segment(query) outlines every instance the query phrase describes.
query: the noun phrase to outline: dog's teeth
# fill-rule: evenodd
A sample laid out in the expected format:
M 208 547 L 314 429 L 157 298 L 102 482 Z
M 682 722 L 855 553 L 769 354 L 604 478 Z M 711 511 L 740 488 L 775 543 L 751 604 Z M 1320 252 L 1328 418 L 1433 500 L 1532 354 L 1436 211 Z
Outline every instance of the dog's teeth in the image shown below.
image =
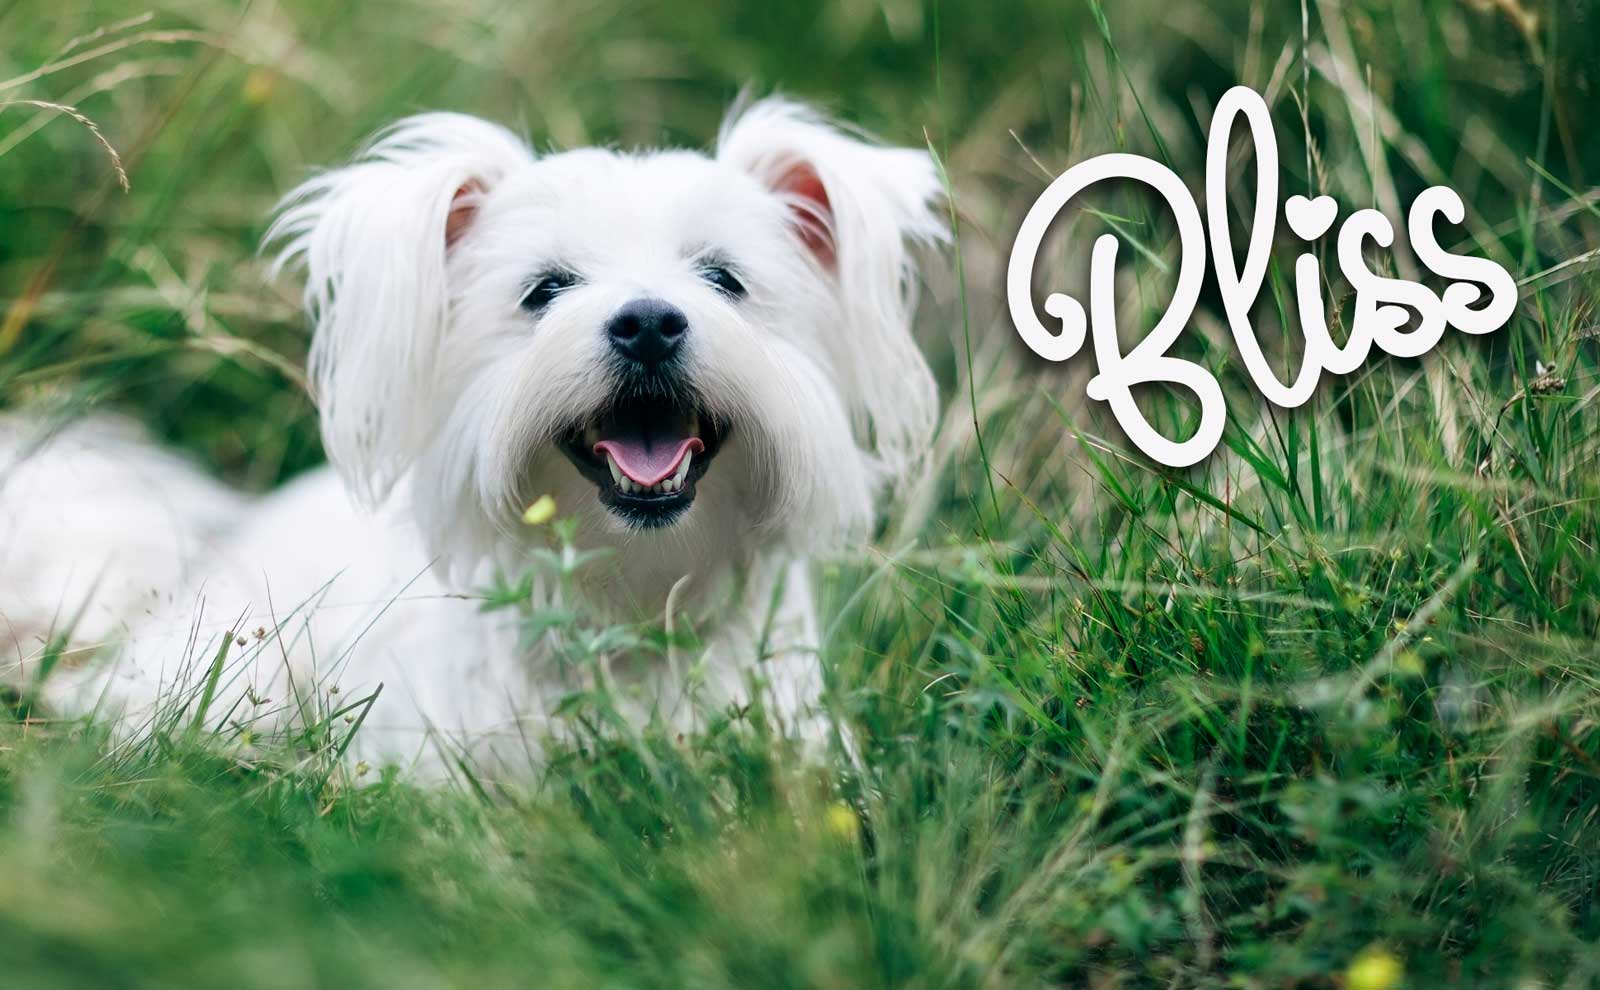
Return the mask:
M 597 425 L 591 425 L 585 428 L 584 439 L 585 445 L 592 448 L 594 444 L 598 443 L 601 439 Z
M 688 423 L 688 435 L 691 437 L 700 437 L 700 424 L 698 416 L 691 416 Z
M 606 463 L 618 491 L 628 494 L 656 494 L 663 495 L 681 492 L 692 463 L 692 453 L 687 453 L 673 476 L 652 484 L 641 484 L 626 475 L 612 456 L 607 452 Z

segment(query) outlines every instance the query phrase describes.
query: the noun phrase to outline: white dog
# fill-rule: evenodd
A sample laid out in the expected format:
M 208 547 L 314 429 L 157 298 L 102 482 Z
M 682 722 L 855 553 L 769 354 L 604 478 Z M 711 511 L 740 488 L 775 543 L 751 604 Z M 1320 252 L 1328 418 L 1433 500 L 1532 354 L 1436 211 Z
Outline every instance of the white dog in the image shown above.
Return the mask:
M 316 471 L 257 501 L 233 494 L 113 424 L 90 420 L 23 457 L 37 420 L 13 420 L 1 435 L 0 605 L 23 678 L 49 633 L 75 618 L 73 646 L 105 644 L 109 662 L 62 662 L 44 679 L 46 698 L 63 707 L 148 714 L 188 683 L 186 717 L 226 726 L 289 711 L 310 684 L 358 700 L 382 686 L 349 750 L 362 759 L 443 765 L 462 755 L 503 766 L 551 728 L 550 711 L 573 690 L 609 675 L 638 719 L 653 713 L 684 726 L 692 686 L 713 704 L 745 703 L 756 688 L 788 730 L 814 737 L 821 679 L 806 557 L 869 535 L 882 494 L 916 465 L 935 425 L 936 388 L 912 337 L 912 244 L 942 239 L 939 181 L 928 153 L 883 147 L 830 125 L 802 106 L 773 98 L 729 115 L 713 153 L 587 149 L 539 156 L 508 130 L 468 116 L 436 112 L 406 119 L 379 135 L 353 164 L 314 177 L 288 196 L 268 236 L 282 265 L 305 270 L 305 303 L 315 329 L 309 364 L 332 470 Z M 522 522 L 523 509 L 546 494 L 578 521 L 576 544 L 610 551 L 575 578 L 585 607 L 616 623 L 653 621 L 698 631 L 708 646 L 682 666 L 653 655 L 608 655 L 600 673 L 569 670 L 520 638 L 512 614 L 484 611 L 473 593 L 496 575 L 517 576 L 550 533 Z M 229 651 L 211 691 L 197 689 L 226 642 Z M 533 598 L 548 603 L 563 590 L 541 578 Z

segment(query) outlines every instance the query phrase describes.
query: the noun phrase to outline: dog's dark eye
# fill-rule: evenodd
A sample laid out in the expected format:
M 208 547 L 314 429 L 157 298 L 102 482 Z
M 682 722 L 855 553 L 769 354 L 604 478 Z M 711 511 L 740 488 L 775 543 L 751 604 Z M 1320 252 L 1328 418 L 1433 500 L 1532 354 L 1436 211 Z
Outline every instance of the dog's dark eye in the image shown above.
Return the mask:
M 741 298 L 746 295 L 747 290 L 743 284 L 730 269 L 722 265 L 712 264 L 700 268 L 700 274 L 705 280 L 727 295 L 733 298 Z
M 558 295 L 577 284 L 577 277 L 569 271 L 554 271 L 542 275 L 529 289 L 521 301 L 521 306 L 531 312 L 538 312 L 548 306 Z

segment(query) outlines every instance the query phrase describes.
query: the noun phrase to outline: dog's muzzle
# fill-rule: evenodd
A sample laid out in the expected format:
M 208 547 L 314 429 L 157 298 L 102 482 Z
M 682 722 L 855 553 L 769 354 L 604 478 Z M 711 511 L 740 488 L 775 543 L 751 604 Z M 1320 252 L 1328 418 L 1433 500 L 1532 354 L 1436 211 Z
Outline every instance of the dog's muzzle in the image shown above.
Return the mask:
M 597 484 L 600 503 L 629 523 L 646 529 L 671 525 L 693 502 L 697 488 L 728 432 L 728 426 L 703 412 L 697 405 L 666 394 L 646 393 L 623 396 L 601 415 L 572 429 L 559 446 L 583 476 Z

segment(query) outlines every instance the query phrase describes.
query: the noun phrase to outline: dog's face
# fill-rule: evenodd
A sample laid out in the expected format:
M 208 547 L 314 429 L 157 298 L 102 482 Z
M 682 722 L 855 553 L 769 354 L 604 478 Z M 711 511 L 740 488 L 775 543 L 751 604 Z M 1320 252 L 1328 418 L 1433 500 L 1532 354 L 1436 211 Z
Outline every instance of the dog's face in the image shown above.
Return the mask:
M 714 156 L 682 151 L 631 153 L 586 149 L 536 157 L 508 131 L 469 117 L 438 113 L 410 119 L 380 136 L 357 163 L 311 180 L 288 199 L 271 236 L 287 241 L 282 260 L 302 260 L 308 271 L 307 304 L 316 325 L 311 361 L 330 455 L 357 494 L 376 503 L 403 479 L 430 549 L 459 564 L 516 552 L 520 509 L 543 493 L 614 541 L 664 540 L 691 553 L 696 541 L 784 543 L 803 549 L 833 542 L 870 524 L 878 491 L 917 459 L 933 427 L 932 379 L 910 336 L 910 241 L 939 238 L 936 176 L 926 153 L 877 146 L 841 133 L 793 104 L 768 100 L 737 115 L 724 127 Z
M 755 518 L 768 519 L 799 491 L 833 448 L 852 449 L 849 400 L 826 368 L 828 354 L 818 332 L 839 321 L 824 275 L 793 247 L 786 207 L 747 175 L 695 154 L 673 153 L 636 156 L 584 149 L 541 159 L 480 197 L 471 235 L 463 237 L 452 263 L 461 291 L 456 332 L 477 365 L 460 380 L 459 396 L 495 404 L 494 421 L 472 431 L 510 509 L 537 490 L 571 489 L 561 482 L 575 470 L 618 527 L 666 528 L 682 520 L 703 488 L 736 488 Z M 730 477 L 718 455 L 737 446 L 753 452 Z M 547 463 L 529 455 L 554 448 L 566 463 Z M 526 483 L 518 477 L 525 467 L 538 469 Z

